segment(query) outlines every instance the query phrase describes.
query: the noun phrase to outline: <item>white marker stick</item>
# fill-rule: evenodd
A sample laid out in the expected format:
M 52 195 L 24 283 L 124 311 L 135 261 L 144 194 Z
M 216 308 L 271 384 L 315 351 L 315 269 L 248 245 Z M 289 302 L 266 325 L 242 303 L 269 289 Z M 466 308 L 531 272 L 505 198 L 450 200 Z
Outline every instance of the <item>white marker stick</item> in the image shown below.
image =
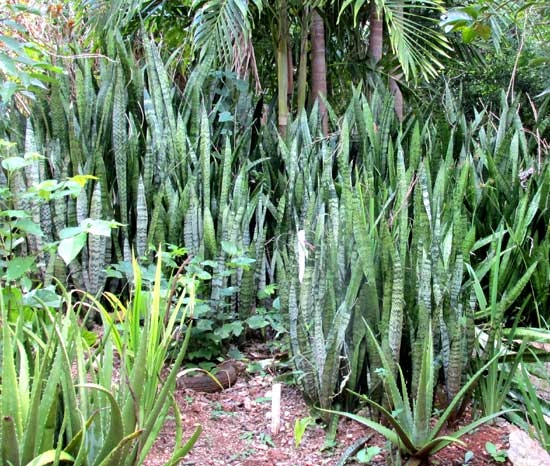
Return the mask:
M 272 388 L 272 411 L 271 434 L 276 435 L 279 433 L 281 425 L 280 415 L 281 411 L 281 383 L 275 383 Z

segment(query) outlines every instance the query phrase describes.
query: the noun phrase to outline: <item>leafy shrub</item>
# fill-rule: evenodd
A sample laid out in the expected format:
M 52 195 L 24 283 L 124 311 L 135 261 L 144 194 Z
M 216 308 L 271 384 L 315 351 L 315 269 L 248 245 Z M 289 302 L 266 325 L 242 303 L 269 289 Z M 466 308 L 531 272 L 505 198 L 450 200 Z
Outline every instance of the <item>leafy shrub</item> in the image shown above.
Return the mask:
M 230 243 L 224 243 L 223 247 L 227 251 L 228 257 L 221 270 L 218 261 L 204 260 L 197 257 L 188 257 L 187 249 L 168 244 L 162 255 L 164 265 L 161 276 L 161 294 L 165 296 L 174 293 L 174 279 L 192 280 L 196 285 L 194 292 L 196 299 L 192 319 L 191 337 L 186 359 L 210 365 L 214 359 L 226 355 L 231 343 L 254 331 L 264 331 L 268 329 L 279 334 L 287 332 L 280 319 L 280 314 L 275 309 L 257 308 L 253 315 L 241 317 L 241 313 L 234 307 L 234 299 L 238 291 L 236 286 L 230 286 L 220 289 L 220 300 L 209 299 L 212 286 L 212 282 L 247 272 L 254 260 Z M 121 262 L 108 269 L 107 276 L 134 281 L 134 266 L 125 262 Z M 144 290 L 150 290 L 154 287 L 156 268 L 146 260 L 142 259 L 141 278 Z M 271 285 L 257 294 L 258 302 L 264 302 L 273 295 L 276 285 Z M 183 332 L 188 327 L 186 322 L 183 326 Z M 229 298 L 231 302 L 224 302 Z M 114 299 L 114 295 L 108 294 Z

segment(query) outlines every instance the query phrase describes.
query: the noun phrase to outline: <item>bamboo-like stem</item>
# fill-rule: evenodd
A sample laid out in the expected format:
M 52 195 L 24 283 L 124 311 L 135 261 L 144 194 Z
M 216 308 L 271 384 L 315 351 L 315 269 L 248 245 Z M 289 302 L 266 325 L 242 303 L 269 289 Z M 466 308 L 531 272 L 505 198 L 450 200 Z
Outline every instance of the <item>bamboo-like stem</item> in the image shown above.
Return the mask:
M 286 130 L 288 123 L 288 104 L 287 100 L 288 90 L 288 30 L 287 4 L 286 0 L 280 0 L 279 11 L 279 26 L 277 51 L 278 81 L 278 123 L 279 131 L 282 136 L 286 135 Z
M 294 86 L 294 66 L 293 62 L 292 49 L 289 43 L 287 54 L 287 93 L 288 99 L 286 101 L 290 103 L 290 107 L 289 111 L 291 111 L 292 103 L 292 97 Z

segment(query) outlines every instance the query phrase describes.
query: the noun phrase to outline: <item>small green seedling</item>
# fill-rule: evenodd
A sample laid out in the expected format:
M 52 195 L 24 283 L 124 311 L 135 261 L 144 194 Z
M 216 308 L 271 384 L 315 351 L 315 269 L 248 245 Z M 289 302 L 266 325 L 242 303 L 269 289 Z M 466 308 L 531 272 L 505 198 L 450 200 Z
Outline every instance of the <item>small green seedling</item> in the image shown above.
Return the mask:
M 223 405 L 219 402 L 215 402 L 210 417 L 213 420 L 217 420 L 224 416 L 235 416 L 238 414 L 237 413 L 224 410 Z
M 492 457 L 494 461 L 501 463 L 505 462 L 508 456 L 506 451 L 504 450 L 497 450 L 496 445 L 488 441 L 485 445 L 486 450 L 488 454 Z
M 366 464 L 370 463 L 373 459 L 376 456 L 381 453 L 382 449 L 380 447 L 376 446 L 372 446 L 361 450 L 357 453 L 357 460 L 359 463 Z
M 294 429 L 294 436 L 295 444 L 296 448 L 298 448 L 302 440 L 304 434 L 308 426 L 314 423 L 314 419 L 311 417 L 306 417 L 304 418 L 296 419 Z
M 463 466 L 468 466 L 466 465 L 473 464 L 471 462 L 474 457 L 474 453 L 470 450 L 466 452 L 464 457 Z
M 244 433 L 239 437 L 242 440 L 246 440 L 248 445 L 254 438 L 254 433 L 250 431 L 248 431 Z
M 275 445 L 270 435 L 262 432 L 261 434 L 260 432 L 259 438 L 258 440 L 265 445 L 275 448 Z

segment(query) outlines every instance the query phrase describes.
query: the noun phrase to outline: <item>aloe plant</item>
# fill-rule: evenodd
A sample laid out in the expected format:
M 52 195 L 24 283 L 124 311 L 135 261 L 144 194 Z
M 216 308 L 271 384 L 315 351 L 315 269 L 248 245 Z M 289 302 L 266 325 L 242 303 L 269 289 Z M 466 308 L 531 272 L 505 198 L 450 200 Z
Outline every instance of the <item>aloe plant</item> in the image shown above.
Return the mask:
M 129 380 L 128 384 L 122 385 L 115 401 L 120 405 L 121 435 L 129 435 L 138 427 L 140 434 L 118 461 L 126 465 L 142 464 L 165 422 L 170 407 L 176 411 L 178 443 L 169 464 L 177 461 L 188 452 L 200 434 L 201 428 L 197 429 L 187 443 L 180 447 L 182 433 L 181 414 L 171 395 L 175 389 L 176 377 L 185 355 L 191 334 L 191 325 L 184 328 L 187 318 L 193 314 L 195 299 L 194 280 L 188 278 L 182 288 L 178 286 L 178 297 L 174 303 L 168 303 L 162 297 L 161 251 L 159 249 L 153 288 L 147 291 L 143 289 L 140 270 L 135 258 L 133 264 L 134 279 L 131 306 L 125 306 L 115 295 L 106 294 L 116 317 L 91 297 L 103 320 L 103 328 L 108 338 L 101 351 L 94 355 L 93 362 L 103 369 L 98 374 L 98 386 L 82 384 L 83 389 L 101 390 L 111 384 L 113 368 L 113 358 L 116 353 L 122 358 L 120 373 L 121 380 Z M 179 334 L 184 335 L 168 375 L 161 379 L 161 373 L 166 363 L 172 356 L 170 352 L 174 337 Z M 96 431 L 102 437 L 105 431 Z
M 375 421 L 361 416 L 344 412 L 330 411 L 356 421 L 380 433 L 404 454 L 417 458 L 425 458 L 454 442 L 461 443 L 460 437 L 486 422 L 507 412 L 506 410 L 478 419 L 449 435 L 439 436 L 441 430 L 452 413 L 456 405 L 467 392 L 476 382 L 493 360 L 489 362 L 472 376 L 453 399 L 434 425 L 432 425 L 433 396 L 435 387 L 434 354 L 431 326 L 428 330 L 423 346 L 423 355 L 420 372 L 418 390 L 411 404 L 406 382 L 400 367 L 398 367 L 399 379 L 394 376 L 394 366 L 379 345 L 371 329 L 367 326 L 368 333 L 375 345 L 382 364 L 382 377 L 390 405 L 391 411 L 366 396 L 353 392 L 361 399 L 382 413 L 391 428 Z
M 3 302 L 3 290 L 0 289 L 0 304 L 2 319 L 2 370 L 0 406 L 3 420 L 1 442 L 2 463 L 15 465 L 40 464 L 61 460 L 83 465 L 137 465 L 142 464 L 166 420 L 170 407 L 176 415 L 176 446 L 168 464 L 175 464 L 189 452 L 201 432 L 200 426 L 184 444 L 181 415 L 173 396 L 177 373 L 184 357 L 190 334 L 189 329 L 178 351 L 174 364 L 165 378 L 161 380 L 161 370 L 164 366 L 176 327 L 183 325 L 186 313 L 194 305 L 193 281 L 180 291 L 174 312 L 168 317 L 170 307 L 160 300 L 160 258 L 157 267 L 157 278 L 146 313 L 140 304 L 145 298 L 140 288 L 139 269 L 135 264 L 136 289 L 133 295 L 134 308 L 127 312 L 117 303 L 116 313 L 125 330 L 120 332 L 107 309 L 100 307 L 104 321 L 104 335 L 91 346 L 87 341 L 91 334 L 81 328 L 73 309 L 72 294 L 64 293 L 63 302 L 68 311 L 53 312 L 45 306 L 29 314 L 22 309 L 10 309 L 15 318 L 10 318 Z M 123 358 L 119 384 L 113 384 L 115 357 Z M 190 301 L 182 308 L 184 299 Z M 143 316 L 145 325 L 139 324 Z

